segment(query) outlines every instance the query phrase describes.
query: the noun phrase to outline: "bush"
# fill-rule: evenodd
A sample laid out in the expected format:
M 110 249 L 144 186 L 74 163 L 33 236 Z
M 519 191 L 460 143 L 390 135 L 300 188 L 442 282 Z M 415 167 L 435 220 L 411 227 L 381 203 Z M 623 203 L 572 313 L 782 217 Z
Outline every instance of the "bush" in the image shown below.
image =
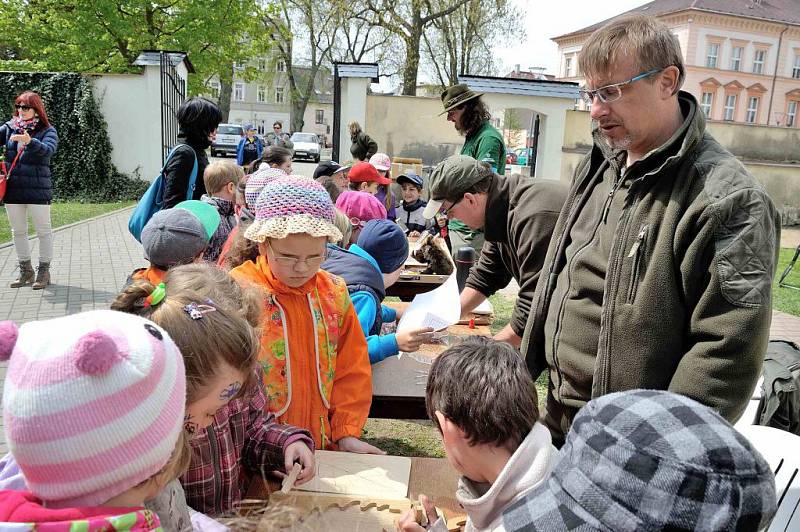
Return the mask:
M 71 73 L 0 72 L 0 117 L 7 121 L 12 116 L 14 101 L 17 95 L 26 90 L 33 90 L 42 96 L 49 121 L 58 131 L 59 147 L 51 162 L 54 198 L 61 200 L 83 200 L 103 202 L 123 200 L 138 200 L 149 184 L 143 180 L 120 173 L 111 162 L 112 148 L 104 118 L 93 93 L 93 88 L 89 79 L 79 74 Z

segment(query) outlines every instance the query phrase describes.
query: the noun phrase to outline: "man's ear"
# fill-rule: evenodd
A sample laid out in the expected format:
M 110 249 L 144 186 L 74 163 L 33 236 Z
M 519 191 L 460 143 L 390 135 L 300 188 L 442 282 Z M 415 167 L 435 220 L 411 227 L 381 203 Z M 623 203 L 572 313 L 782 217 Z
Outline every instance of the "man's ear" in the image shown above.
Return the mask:
M 663 70 L 658 78 L 659 91 L 664 99 L 668 99 L 678 92 L 679 89 L 678 82 L 680 75 L 679 68 L 674 65 L 667 67 Z
M 443 440 L 451 444 L 455 442 L 466 441 L 466 436 L 464 431 L 437 409 L 435 412 L 439 425 Z

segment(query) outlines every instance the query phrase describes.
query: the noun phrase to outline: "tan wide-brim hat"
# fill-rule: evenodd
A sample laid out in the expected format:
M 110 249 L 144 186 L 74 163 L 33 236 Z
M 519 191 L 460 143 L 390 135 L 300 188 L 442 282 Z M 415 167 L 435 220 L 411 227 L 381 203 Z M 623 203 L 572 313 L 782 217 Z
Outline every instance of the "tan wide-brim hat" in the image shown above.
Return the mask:
M 483 95 L 483 93 L 475 93 L 465 84 L 458 84 L 448 88 L 442 92 L 441 97 L 444 107 L 444 111 L 439 116 L 443 115 L 467 101 L 477 98 Z

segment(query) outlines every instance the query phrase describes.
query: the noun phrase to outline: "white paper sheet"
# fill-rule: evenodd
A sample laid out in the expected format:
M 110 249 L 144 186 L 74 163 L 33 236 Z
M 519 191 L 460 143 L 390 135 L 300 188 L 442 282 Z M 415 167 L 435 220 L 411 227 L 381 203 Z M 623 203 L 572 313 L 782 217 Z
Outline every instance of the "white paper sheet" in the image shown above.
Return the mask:
M 397 330 L 406 330 L 427 327 L 432 327 L 435 331 L 443 329 L 458 322 L 460 318 L 460 300 L 455 271 L 442 285 L 429 292 L 416 295 L 405 311 L 397 326 Z

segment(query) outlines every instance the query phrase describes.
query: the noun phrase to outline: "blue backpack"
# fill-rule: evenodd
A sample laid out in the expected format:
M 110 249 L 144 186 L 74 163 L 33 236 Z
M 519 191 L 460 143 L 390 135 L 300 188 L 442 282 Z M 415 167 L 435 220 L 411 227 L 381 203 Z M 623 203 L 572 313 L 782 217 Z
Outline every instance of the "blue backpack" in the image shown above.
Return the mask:
M 130 233 L 140 242 L 142 230 L 153 215 L 162 209 L 164 190 L 164 184 L 163 173 L 172 156 L 181 145 L 178 145 L 171 150 L 157 178 L 153 181 L 136 206 L 129 220 L 128 227 Z M 187 200 L 191 200 L 193 195 L 198 169 L 198 164 L 196 155 L 191 147 L 190 149 L 194 158 L 194 163 L 192 171 L 190 175 L 187 193 Z

